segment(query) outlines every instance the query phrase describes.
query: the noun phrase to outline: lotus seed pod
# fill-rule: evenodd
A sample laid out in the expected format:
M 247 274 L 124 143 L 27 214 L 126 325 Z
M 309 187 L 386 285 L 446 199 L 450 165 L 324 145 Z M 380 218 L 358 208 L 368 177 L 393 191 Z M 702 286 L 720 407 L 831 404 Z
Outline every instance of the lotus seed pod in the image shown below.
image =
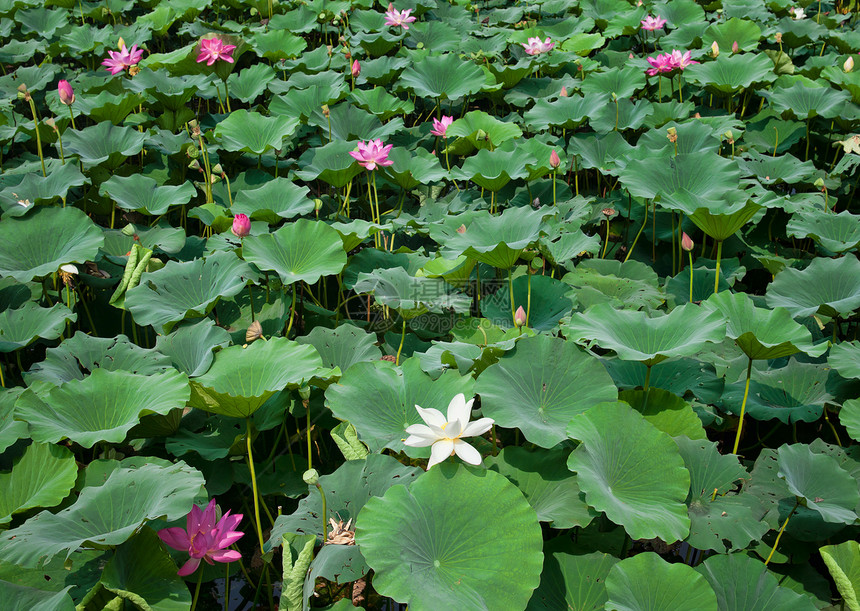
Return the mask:
M 302 477 L 304 482 L 309 485 L 314 485 L 318 484 L 320 476 L 316 469 L 309 469 L 304 472 Z

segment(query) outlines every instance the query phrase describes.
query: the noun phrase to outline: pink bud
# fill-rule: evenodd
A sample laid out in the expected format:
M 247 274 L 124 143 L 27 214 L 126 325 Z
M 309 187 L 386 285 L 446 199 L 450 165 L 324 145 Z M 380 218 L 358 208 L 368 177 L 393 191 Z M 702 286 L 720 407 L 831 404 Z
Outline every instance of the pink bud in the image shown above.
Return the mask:
M 462 225 L 456 230 L 458 234 L 463 234 L 465 233 L 467 229 L 465 225 L 464 224 L 460 224 Z
M 514 323 L 516 327 L 523 327 L 526 323 L 526 314 L 522 306 L 519 306 L 516 311 L 514 317 Z
M 550 155 L 550 164 L 553 169 L 556 169 L 561 165 L 561 160 L 553 148 Z
M 560 93 L 560 97 L 568 97 L 568 93 L 566 87 L 564 86 L 562 86 Z
M 58 84 L 58 91 L 61 102 L 66 105 L 71 105 L 75 100 L 75 95 L 73 90 L 70 84 L 67 80 L 60 80 Z
M 359 62 L 356 58 L 352 64 L 351 71 L 353 78 L 357 78 L 360 74 L 361 70 L 361 67 Z
M 732 51 L 733 53 L 737 53 L 739 50 L 739 46 L 737 41 L 734 41 L 732 45 Z
M 682 234 L 681 245 L 682 249 L 688 252 L 692 251 L 694 247 L 694 243 L 690 237 L 684 231 Z
M 236 237 L 243 238 L 250 234 L 251 225 L 249 217 L 244 214 L 239 214 L 234 217 L 231 231 Z

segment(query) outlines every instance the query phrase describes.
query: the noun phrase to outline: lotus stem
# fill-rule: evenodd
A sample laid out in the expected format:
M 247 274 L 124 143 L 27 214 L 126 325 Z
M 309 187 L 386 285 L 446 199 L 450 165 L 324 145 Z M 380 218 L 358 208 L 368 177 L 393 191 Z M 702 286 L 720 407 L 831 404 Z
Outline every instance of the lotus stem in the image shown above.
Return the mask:
M 512 268 L 508 268 L 508 276 L 509 292 L 510 302 L 512 317 L 512 321 L 515 327 L 516 325 L 516 316 L 515 309 L 514 296 L 512 282 Z
M 253 299 L 252 286 L 250 283 L 248 286 L 249 301 L 251 313 L 252 323 L 255 322 L 255 317 Z
M 261 553 L 263 553 L 264 542 L 262 533 L 259 506 L 259 498 L 257 486 L 255 469 L 253 460 L 251 436 L 251 419 L 249 415 L 246 419 L 246 428 L 247 460 L 251 477 L 253 494 L 255 517 L 255 523 L 260 546 Z
M 795 505 L 787 517 L 785 521 L 779 531 L 777 537 L 770 553 L 765 561 L 765 566 L 767 566 L 776 550 L 781 537 L 788 523 L 790 518 L 794 513 L 799 505 L 799 501 L 797 499 Z
M 307 440 L 308 462 L 308 470 L 312 470 L 312 449 L 311 426 L 311 422 L 309 406 L 309 399 L 303 399 L 302 402 L 304 408 L 306 412 L 306 434 Z
M 450 166 L 449 158 L 449 154 L 447 142 L 447 136 L 444 141 L 445 147 L 445 157 L 447 170 L 450 174 L 451 169 Z M 455 187 L 456 185 L 456 180 L 455 182 Z M 459 192 L 459 188 L 458 186 L 458 190 Z
M 634 241 L 625 257 L 624 262 L 626 262 L 630 257 L 647 222 L 648 214 L 648 206 L 646 202 L 645 211 L 645 217 L 641 226 L 634 239 Z
M 553 184 L 552 182 L 553 190 L 553 206 L 557 205 L 556 204 L 556 185 L 557 171 L 556 169 L 553 173 Z
M 652 262 L 656 262 L 656 198 L 652 202 Z
M 610 229 L 608 216 L 605 220 L 606 228 L 606 232 L 604 245 L 602 255 L 601 253 L 601 258 L 605 258 L 607 250 L 609 239 L 609 229 Z
M 721 254 L 723 242 L 721 239 L 717 243 L 716 273 L 714 289 L 714 295 L 718 292 L 720 268 Z
M 742 431 L 745 412 L 745 407 L 747 400 L 749 391 L 751 376 L 751 370 L 753 362 L 753 358 L 749 358 L 746 377 L 745 390 L 741 408 L 741 412 L 733 450 L 733 454 L 737 454 Z
M 689 301 L 691 303 L 693 303 L 693 277 L 694 269 L 693 271 L 692 251 L 688 252 L 690 273 Z
M 34 122 L 34 127 L 36 135 L 37 145 L 37 149 L 41 164 L 41 169 L 44 177 L 47 177 L 46 168 L 43 155 L 41 139 L 39 128 L 39 122 L 34 102 L 28 91 L 26 96 L 30 106 Z
M 804 161 L 808 161 L 809 155 L 810 132 L 810 128 L 811 116 L 807 118 L 806 127 L 806 140 L 805 157 Z
M 775 138 L 775 146 L 773 156 L 775 158 L 777 154 L 778 145 L 779 141 L 779 134 L 778 130 L 775 126 L 774 129 L 776 133 Z
M 649 390 L 650 386 L 650 379 L 651 375 L 652 365 L 647 365 L 646 368 L 646 374 L 644 383 L 643 390 L 647 392 Z
M 71 120 L 71 124 L 73 129 L 76 130 L 75 122 L 74 120 L 74 116 L 71 107 L 71 103 L 69 106 L 69 111 Z
M 827 414 L 827 410 L 825 405 L 824 411 L 824 417 L 835 438 L 836 442 L 839 447 L 843 447 L 841 441 L 837 432 L 834 426 L 830 420 Z
M 323 546 L 327 541 L 327 506 L 326 497 L 323 489 L 319 482 L 316 482 L 315 485 L 320 494 L 322 503 L 322 521 L 323 527 L 322 531 L 323 535 Z
M 198 578 L 193 599 L 190 611 L 195 611 L 198 600 L 202 582 L 203 574 L 203 569 L 198 567 Z
M 525 326 L 528 327 L 529 323 L 530 308 L 531 302 L 531 274 L 532 276 L 531 267 L 530 263 L 527 269 L 527 298 L 526 319 Z
M 6 388 L 5 387 L 5 381 L 3 375 L 3 368 L 1 363 L 0 365 L 0 387 Z
M 399 365 L 401 352 L 404 344 L 406 329 L 406 319 L 404 316 L 402 323 L 402 328 L 400 342 L 397 352 L 395 361 L 395 365 Z
M 289 320 L 286 332 L 284 337 L 288 337 L 292 327 L 293 323 L 296 306 L 297 288 L 293 284 L 292 291 L 292 301 Z
M 375 223 L 381 224 L 381 221 L 379 211 L 377 190 L 376 189 L 375 172 L 372 172 L 373 193 L 375 197 L 371 202 L 371 213 Z M 378 231 L 374 236 L 375 247 L 379 250 L 380 242 L 380 237 Z M 368 195 L 370 195 L 370 188 L 368 188 Z M 374 207 L 374 202 L 375 200 L 375 210 Z

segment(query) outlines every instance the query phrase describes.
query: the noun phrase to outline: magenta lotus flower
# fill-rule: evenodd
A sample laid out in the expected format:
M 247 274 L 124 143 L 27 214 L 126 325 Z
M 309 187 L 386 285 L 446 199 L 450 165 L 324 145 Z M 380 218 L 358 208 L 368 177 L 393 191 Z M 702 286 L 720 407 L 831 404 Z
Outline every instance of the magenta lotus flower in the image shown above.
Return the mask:
M 230 510 L 218 520 L 215 501 L 213 498 L 203 511 L 195 504 L 187 518 L 187 530 L 179 527 L 166 528 L 159 531 L 158 535 L 164 543 L 174 549 L 188 552 L 191 557 L 178 571 L 179 576 L 191 575 L 198 567 L 201 559 L 211 565 L 215 562 L 227 563 L 240 560 L 242 555 L 237 551 L 225 549 L 241 538 L 245 534 L 235 529 L 243 518 L 242 514 L 230 515 Z
M 416 21 L 416 18 L 410 15 L 413 9 L 406 9 L 402 11 L 398 11 L 393 8 L 393 3 L 389 3 L 388 9 L 385 13 L 385 25 L 390 26 L 399 26 L 403 28 L 403 30 L 408 30 L 409 28 L 408 24 Z
M 683 70 L 690 65 L 700 63 L 691 59 L 690 51 L 687 51 L 682 54 L 681 52 L 673 49 L 671 56 L 671 68 Z
M 539 37 L 533 37 L 528 39 L 528 43 L 521 43 L 525 50 L 526 54 L 531 55 L 538 55 L 549 51 L 554 47 L 555 43 L 551 42 L 551 39 L 548 37 L 542 42 Z
M 653 67 L 645 71 L 648 75 L 653 76 L 665 72 L 669 72 L 673 70 L 672 55 L 668 53 L 658 55 L 657 57 L 647 57 L 647 61 Z
M 392 165 L 393 161 L 389 160 L 387 156 L 394 145 L 383 146 L 381 139 L 371 140 L 371 141 L 358 143 L 358 151 L 350 151 L 349 154 L 361 165 L 370 171 L 375 170 L 377 166 L 383 167 Z
M 240 238 L 243 238 L 250 234 L 251 225 L 249 217 L 244 214 L 237 214 L 234 218 L 231 230 L 234 235 Z
M 641 30 L 653 31 L 657 30 L 663 27 L 666 23 L 666 19 L 659 16 L 654 17 L 649 15 L 645 19 L 641 20 Z
M 75 100 L 75 95 L 73 89 L 70 84 L 67 80 L 60 80 L 58 84 L 58 92 L 60 100 L 64 105 L 70 106 Z
M 440 137 L 445 137 L 448 126 L 451 125 L 454 120 L 453 116 L 447 116 L 443 115 L 441 120 L 433 119 L 433 129 L 431 129 L 430 134 Z
M 236 45 L 225 44 L 220 38 L 212 38 L 210 39 L 202 39 L 200 43 L 200 51 L 196 61 L 200 63 L 206 60 L 207 66 L 213 65 L 216 61 L 221 60 L 230 63 L 235 63 L 231 54 L 236 47 Z
M 116 75 L 128 68 L 137 64 L 142 59 L 143 50 L 137 48 L 136 44 L 132 46 L 131 50 L 128 50 L 124 42 L 121 46 L 120 51 L 107 51 L 110 57 L 101 62 L 111 74 Z
M 353 77 L 353 78 L 357 78 L 360 74 L 361 70 L 361 66 L 358 60 L 357 59 L 352 63 L 351 68 L 351 73 Z

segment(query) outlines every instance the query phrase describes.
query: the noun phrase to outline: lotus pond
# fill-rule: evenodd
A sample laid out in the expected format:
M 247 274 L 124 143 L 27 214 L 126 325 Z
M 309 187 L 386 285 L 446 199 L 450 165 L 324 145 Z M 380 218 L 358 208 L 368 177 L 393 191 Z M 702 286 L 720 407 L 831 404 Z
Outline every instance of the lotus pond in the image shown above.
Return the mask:
M 0 0 L 0 608 L 15 611 L 314 609 L 547 611 L 603 609 L 633 611 L 860 610 L 860 217 L 856 195 L 860 171 L 860 6 L 856 0 L 556 0 L 534 1 L 398 0 L 394 6 L 363 0 Z

